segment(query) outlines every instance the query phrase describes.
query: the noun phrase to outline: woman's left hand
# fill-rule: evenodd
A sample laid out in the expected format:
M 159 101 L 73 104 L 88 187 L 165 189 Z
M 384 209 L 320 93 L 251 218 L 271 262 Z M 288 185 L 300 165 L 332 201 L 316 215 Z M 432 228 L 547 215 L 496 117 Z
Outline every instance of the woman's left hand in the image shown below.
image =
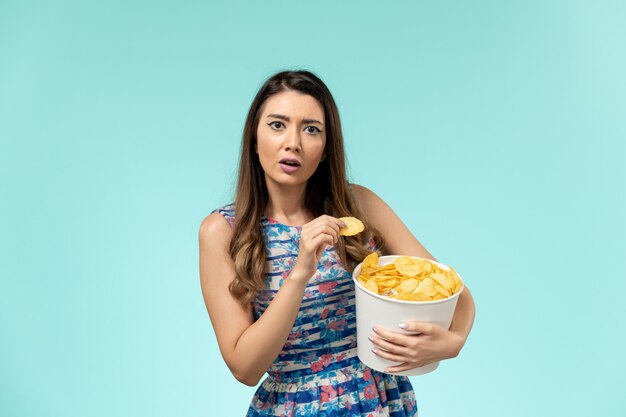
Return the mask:
M 370 336 L 373 346 L 374 353 L 381 358 L 400 363 L 399 365 L 387 368 L 384 372 L 399 372 L 423 366 L 433 362 L 456 357 L 459 353 L 465 342 L 462 336 L 435 324 L 409 321 L 403 329 L 410 332 L 416 332 L 420 334 L 410 335 L 404 334 L 377 327 Z

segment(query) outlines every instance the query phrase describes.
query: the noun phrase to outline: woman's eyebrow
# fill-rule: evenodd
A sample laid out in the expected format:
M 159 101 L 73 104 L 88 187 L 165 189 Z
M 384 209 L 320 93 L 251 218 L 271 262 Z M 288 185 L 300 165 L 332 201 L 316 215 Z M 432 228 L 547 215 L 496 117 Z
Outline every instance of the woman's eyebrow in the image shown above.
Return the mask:
M 291 119 L 287 116 L 278 114 L 270 114 L 265 117 L 267 118 L 276 118 L 287 121 L 288 123 Z M 303 123 L 315 123 L 319 124 L 323 126 L 323 123 L 315 119 L 303 119 Z

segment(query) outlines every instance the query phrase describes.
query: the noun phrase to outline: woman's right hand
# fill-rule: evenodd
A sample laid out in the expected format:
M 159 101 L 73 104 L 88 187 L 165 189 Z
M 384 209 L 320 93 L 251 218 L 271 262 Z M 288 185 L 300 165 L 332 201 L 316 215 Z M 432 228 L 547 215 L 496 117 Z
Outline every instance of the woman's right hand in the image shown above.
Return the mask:
M 346 225 L 337 218 L 327 215 L 321 215 L 303 226 L 300 233 L 300 240 L 298 256 L 296 262 L 292 271 L 296 271 L 300 277 L 308 282 L 317 270 L 317 265 L 327 245 L 333 245 L 339 240 L 339 230 Z

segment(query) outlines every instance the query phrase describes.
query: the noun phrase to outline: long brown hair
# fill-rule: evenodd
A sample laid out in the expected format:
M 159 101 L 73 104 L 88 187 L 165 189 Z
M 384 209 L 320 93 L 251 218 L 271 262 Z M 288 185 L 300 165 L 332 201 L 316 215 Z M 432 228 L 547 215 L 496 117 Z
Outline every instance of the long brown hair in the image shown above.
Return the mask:
M 365 231 L 355 236 L 345 237 L 337 242 L 335 248 L 345 268 L 350 271 L 371 252 L 367 247 L 370 237 L 374 240 L 377 249 L 381 249 L 383 245 L 382 235 L 372 227 L 354 198 L 347 180 L 343 139 L 339 115 L 336 104 L 326 85 L 313 72 L 302 71 L 282 71 L 267 79 L 256 95 L 250 107 L 244 127 L 235 200 L 235 214 L 234 233 L 229 246 L 229 252 L 234 264 L 236 277 L 229 287 L 230 293 L 244 305 L 248 305 L 263 288 L 266 258 L 265 248 L 260 224 L 262 215 L 270 202 L 263 170 L 255 150 L 257 128 L 264 103 L 272 95 L 288 90 L 294 90 L 314 97 L 321 105 L 324 111 L 326 134 L 325 158 L 307 182 L 305 201 L 305 208 L 316 216 L 326 214 L 334 217 L 353 216 L 362 220 L 365 225 Z

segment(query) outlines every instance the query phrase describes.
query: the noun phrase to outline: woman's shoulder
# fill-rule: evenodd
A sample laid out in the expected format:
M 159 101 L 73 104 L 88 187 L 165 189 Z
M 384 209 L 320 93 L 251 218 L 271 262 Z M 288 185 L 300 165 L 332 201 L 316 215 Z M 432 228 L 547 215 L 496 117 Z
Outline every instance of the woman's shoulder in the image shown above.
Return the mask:
M 200 234 L 211 235 L 216 233 L 227 232 L 234 227 L 235 211 L 234 203 L 230 203 L 216 208 L 209 213 L 202 221 L 200 227 Z
M 382 229 L 386 229 L 386 223 L 392 220 L 396 215 L 386 202 L 373 191 L 365 186 L 357 184 L 349 184 L 356 203 L 359 207 L 363 214 L 370 224 L 380 231 Z
M 209 214 L 218 213 L 228 219 L 234 219 L 235 215 L 235 205 L 234 203 L 230 203 L 216 208 Z
M 362 185 L 351 183 L 349 183 L 349 186 L 355 199 L 357 203 L 363 210 L 367 212 L 378 204 L 384 203 L 381 198 L 368 188 Z
M 364 186 L 359 184 L 353 183 L 348 183 L 349 188 L 355 193 L 360 193 L 366 190 L 368 190 L 367 187 Z

